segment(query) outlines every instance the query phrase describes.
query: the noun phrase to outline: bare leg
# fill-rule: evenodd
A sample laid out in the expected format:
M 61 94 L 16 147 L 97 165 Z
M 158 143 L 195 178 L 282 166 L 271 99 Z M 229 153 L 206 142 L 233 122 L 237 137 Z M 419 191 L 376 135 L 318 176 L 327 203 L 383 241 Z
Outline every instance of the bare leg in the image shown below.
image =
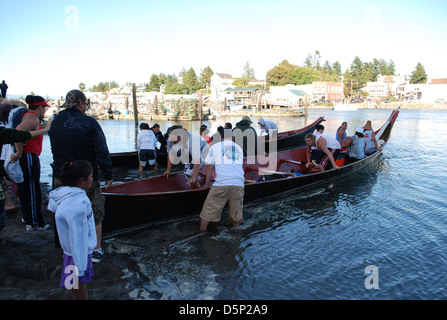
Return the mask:
M 88 295 L 87 284 L 85 283 L 79 283 L 79 289 L 72 289 L 72 294 L 73 300 L 88 300 Z

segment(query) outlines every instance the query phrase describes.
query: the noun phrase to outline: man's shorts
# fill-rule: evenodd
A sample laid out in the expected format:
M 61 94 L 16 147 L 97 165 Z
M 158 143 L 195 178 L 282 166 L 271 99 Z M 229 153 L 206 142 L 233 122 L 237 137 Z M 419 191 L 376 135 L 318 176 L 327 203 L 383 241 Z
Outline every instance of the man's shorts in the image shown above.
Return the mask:
M 154 150 L 145 149 L 141 149 L 139 153 L 140 166 L 145 167 L 148 163 L 152 166 L 156 164 L 156 151 Z
M 328 156 L 329 155 L 324 154 L 324 156 L 321 160 L 320 165 L 321 165 L 327 170 L 329 170 L 333 168 L 332 164 Z M 332 155 L 334 159 L 334 161 L 336 161 L 340 152 L 340 149 L 328 149 Z
M 204 203 L 200 217 L 202 219 L 209 222 L 216 222 L 220 221 L 222 212 L 226 204 L 228 203 L 229 219 L 232 222 L 240 222 L 243 217 L 242 210 L 243 208 L 244 186 L 212 186 Z
M 86 190 L 86 193 L 91 202 L 94 215 L 95 225 L 99 224 L 104 220 L 105 212 L 105 198 L 102 193 L 99 179 L 95 181 L 94 180 L 90 189 Z M 60 178 L 54 177 L 54 189 L 61 187 L 62 185 Z

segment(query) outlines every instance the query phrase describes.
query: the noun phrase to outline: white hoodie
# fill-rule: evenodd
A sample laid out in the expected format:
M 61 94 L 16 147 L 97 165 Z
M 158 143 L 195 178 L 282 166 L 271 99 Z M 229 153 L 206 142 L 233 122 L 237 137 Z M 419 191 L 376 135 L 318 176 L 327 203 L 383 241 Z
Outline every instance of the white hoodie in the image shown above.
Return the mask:
M 56 226 L 61 246 L 65 254 L 73 257 L 74 262 L 78 272 L 77 276 L 83 276 L 87 267 L 87 261 L 88 255 L 92 253 L 97 244 L 97 240 L 93 213 L 91 203 L 84 190 L 77 187 L 67 187 L 61 187 L 50 192 L 49 196 L 48 210 L 55 213 Z

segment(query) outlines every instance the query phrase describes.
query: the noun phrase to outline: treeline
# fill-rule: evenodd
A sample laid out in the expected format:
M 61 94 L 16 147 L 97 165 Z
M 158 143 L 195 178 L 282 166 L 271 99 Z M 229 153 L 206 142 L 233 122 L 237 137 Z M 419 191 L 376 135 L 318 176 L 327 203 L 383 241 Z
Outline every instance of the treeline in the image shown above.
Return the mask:
M 290 64 L 286 59 L 266 73 L 266 86 L 283 86 L 288 84 L 303 85 L 311 84 L 316 81 L 344 82 L 345 96 L 350 96 L 358 93 L 361 88 L 365 87 L 367 82 L 376 82 L 379 75 L 396 75 L 396 66 L 392 59 L 388 61 L 375 58 L 370 61 L 363 62 L 360 57 L 356 56 L 349 67 L 343 73 L 341 64 L 337 61 L 332 63 L 328 60 L 322 61 L 320 52 L 316 50 L 315 54 L 309 54 L 301 65 Z M 208 65 L 198 76 L 193 68 L 183 68 L 178 77 L 174 74 L 167 75 L 163 73 L 151 75 L 149 82 L 145 85 L 146 92 L 159 92 L 163 86 L 165 94 L 191 94 L 200 90 L 208 89 L 211 85 L 211 78 L 214 72 Z M 240 77 L 234 79 L 233 85 L 238 88 L 247 87 L 250 80 L 254 78 L 254 68 L 247 62 Z M 427 75 L 423 66 L 419 62 L 410 77 L 410 83 L 426 83 Z M 116 81 L 102 82 L 88 89 L 93 92 L 106 92 L 119 86 Z M 82 91 L 86 89 L 85 83 L 81 83 L 79 87 Z
M 341 65 L 338 61 L 331 63 L 327 60 L 323 63 L 321 61 L 321 56 L 318 50 L 313 54 L 309 54 L 301 66 L 290 64 L 287 60 L 283 60 L 280 64 L 274 67 L 267 72 L 266 79 L 268 86 L 282 86 L 288 84 L 302 85 L 311 84 L 316 81 L 340 82 L 345 81 L 345 95 L 351 95 L 351 88 L 353 93 L 358 92 L 358 90 L 366 85 L 366 82 L 376 82 L 378 75 L 395 75 L 395 63 L 391 60 L 388 62 L 383 59 L 374 59 L 370 62 L 363 62 L 357 55 L 354 59 L 350 67 L 343 72 Z

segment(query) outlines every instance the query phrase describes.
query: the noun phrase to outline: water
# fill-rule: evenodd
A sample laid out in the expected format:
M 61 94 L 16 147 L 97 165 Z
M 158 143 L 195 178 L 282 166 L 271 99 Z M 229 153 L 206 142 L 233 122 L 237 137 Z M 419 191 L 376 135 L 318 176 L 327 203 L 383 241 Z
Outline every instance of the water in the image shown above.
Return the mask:
M 373 165 L 335 182 L 259 205 L 244 207 L 244 224 L 237 228 L 229 228 L 225 217 L 218 227 L 218 232 L 184 242 L 176 243 L 195 232 L 198 222 L 197 217 L 164 225 L 108 240 L 107 252 L 112 253 L 125 253 L 135 259 L 136 266 L 124 270 L 130 298 L 137 299 L 367 299 L 447 299 L 447 260 L 445 247 L 447 243 L 446 186 L 447 170 L 446 166 L 447 150 L 444 138 L 447 134 L 447 111 L 402 110 L 394 127 L 391 138 L 379 160 Z M 321 115 L 325 116 L 326 133 L 333 134 L 343 121 L 347 121 L 349 134 L 370 119 L 376 129 L 391 115 L 391 110 L 362 110 L 355 112 L 340 112 L 311 109 L 308 119 L 280 119 L 280 132 L 307 125 Z M 133 121 L 100 121 L 106 134 L 111 152 L 135 150 Z M 42 158 L 42 181 L 49 180 L 51 154 L 46 136 Z M 223 118 L 208 123 L 213 134 L 219 125 L 229 121 L 234 124 L 239 118 Z M 198 131 L 200 123 L 184 123 L 187 128 Z M 364 273 L 367 266 L 376 266 L 378 273 Z M 136 179 L 135 171 L 130 170 L 125 180 Z M 368 289 L 364 282 L 378 284 L 378 289 Z M 160 122 L 162 131 L 173 124 Z

